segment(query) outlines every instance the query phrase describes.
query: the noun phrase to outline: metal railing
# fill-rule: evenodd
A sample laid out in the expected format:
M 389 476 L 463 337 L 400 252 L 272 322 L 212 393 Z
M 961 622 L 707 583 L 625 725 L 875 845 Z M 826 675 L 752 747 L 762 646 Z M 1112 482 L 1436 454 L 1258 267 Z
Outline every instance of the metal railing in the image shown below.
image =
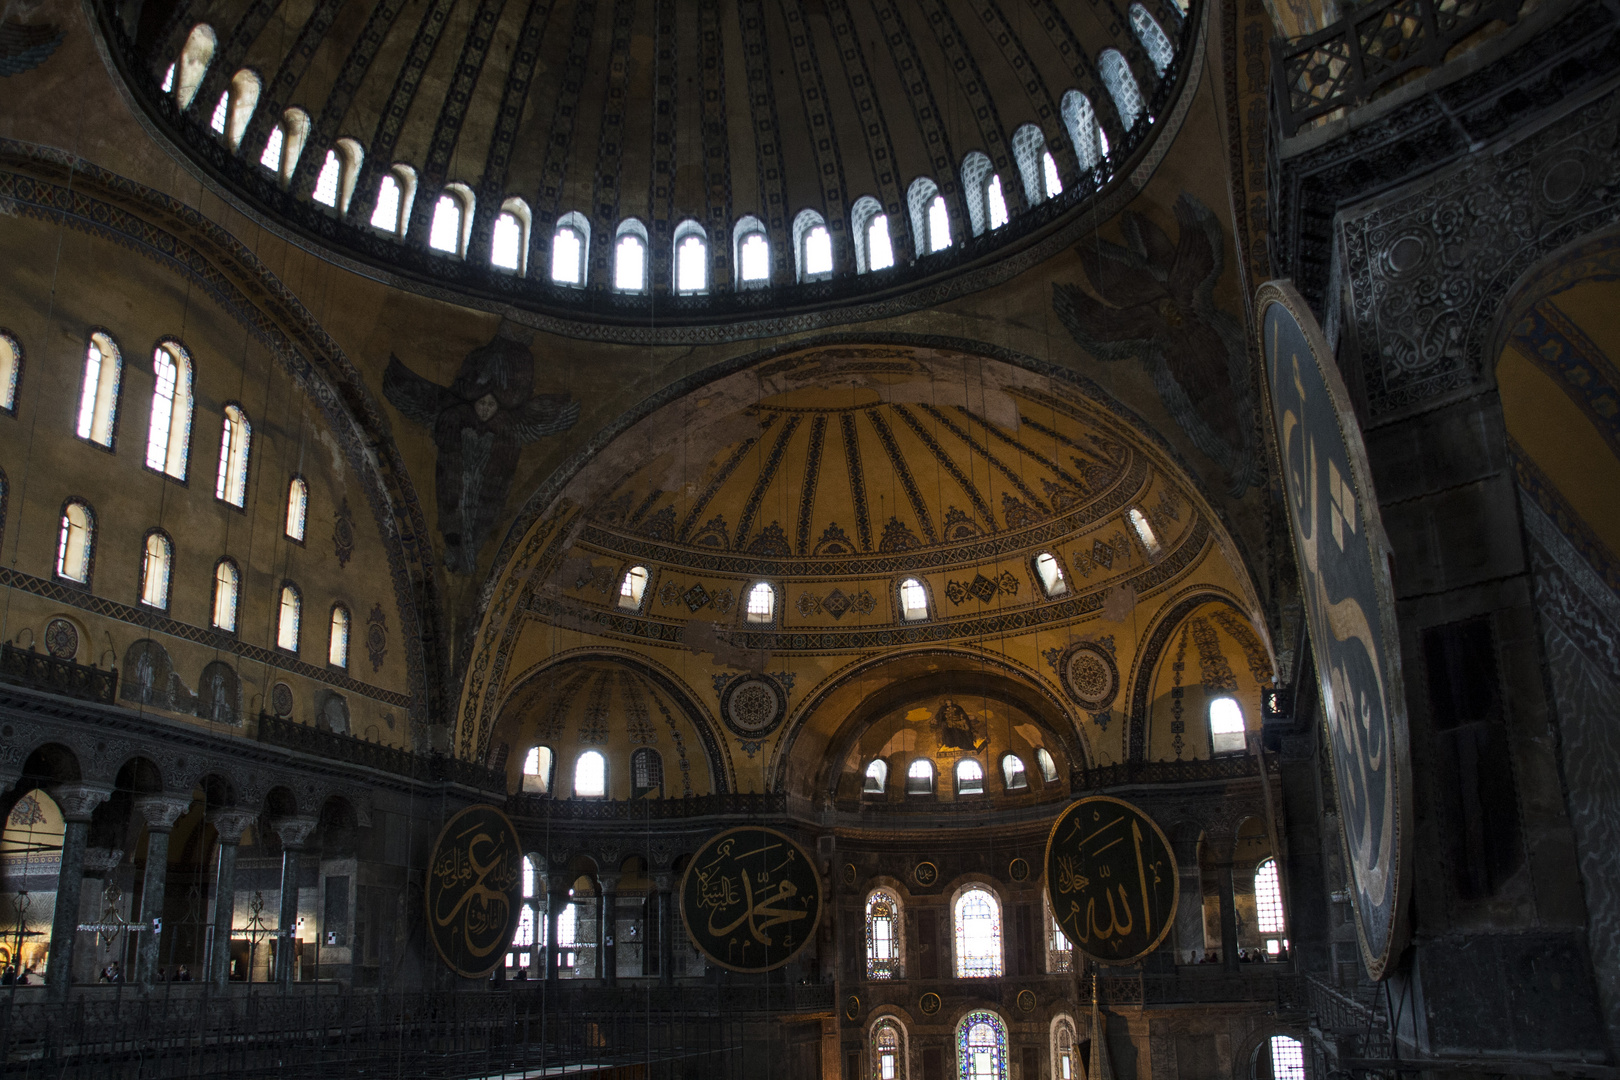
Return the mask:
M 749 794 L 739 793 L 723 793 L 681 798 L 621 800 L 559 799 L 550 796 L 532 793 L 518 793 L 507 796 L 507 811 L 513 815 L 541 819 L 577 821 L 644 821 L 719 816 L 783 816 L 786 812 L 786 795 L 782 793 Z
M 1083 770 L 1075 770 L 1071 773 L 1073 790 L 1077 793 L 1130 784 L 1182 783 L 1196 781 L 1218 781 L 1257 777 L 1259 773 L 1257 759 L 1248 753 L 1202 760 L 1145 762 L 1129 762 Z M 1278 769 L 1274 760 L 1268 763 L 1268 771 L 1275 773 Z
M 1440 67 L 1455 46 L 1493 21 L 1516 22 L 1522 0 L 1377 0 L 1357 6 L 1338 22 L 1314 34 L 1291 41 L 1279 38 L 1272 42 L 1272 81 L 1276 119 L 1284 136 L 1293 136 L 1304 124 L 1337 110 L 1366 103 L 1378 91 L 1415 69 Z
M 1234 973 L 1213 973 L 1152 975 L 1139 973 L 1116 976 L 1105 975 L 1099 981 L 1099 999 L 1104 1004 L 1149 1007 L 1174 1004 L 1273 1003 L 1279 1011 L 1302 1011 L 1307 1003 L 1301 975 L 1252 969 Z
M 114 703 L 118 682 L 118 669 L 114 667 L 105 670 L 29 650 L 23 650 L 7 642 L 0 644 L 0 679 L 23 687 L 106 704 Z
M 262 713 L 258 719 L 258 740 L 266 745 L 307 753 L 327 759 L 388 772 L 426 782 L 454 782 L 483 791 L 504 792 L 506 787 L 504 774 L 475 763 L 442 755 L 420 755 L 402 749 L 322 730 L 312 726 Z

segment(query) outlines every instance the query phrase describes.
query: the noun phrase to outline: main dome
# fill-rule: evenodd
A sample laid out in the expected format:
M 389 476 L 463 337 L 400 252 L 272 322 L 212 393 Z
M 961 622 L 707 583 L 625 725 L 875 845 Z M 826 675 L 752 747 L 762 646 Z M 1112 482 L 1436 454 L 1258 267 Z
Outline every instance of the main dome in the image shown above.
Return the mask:
M 398 283 L 565 322 L 627 327 L 769 320 L 901 299 L 923 282 L 952 279 L 957 290 L 983 286 L 1012 251 L 1070 242 L 1061 229 L 1116 186 L 1149 145 L 1194 64 L 1196 25 L 1173 0 L 1099 5 L 943 0 L 914 5 L 885 0 L 696 0 L 565 0 L 279 5 L 247 0 L 147 0 L 132 28 L 110 0 L 101 0 L 102 28 L 131 95 L 152 122 L 248 211 L 300 240 Z M 642 245 L 639 279 L 621 267 L 626 238 Z

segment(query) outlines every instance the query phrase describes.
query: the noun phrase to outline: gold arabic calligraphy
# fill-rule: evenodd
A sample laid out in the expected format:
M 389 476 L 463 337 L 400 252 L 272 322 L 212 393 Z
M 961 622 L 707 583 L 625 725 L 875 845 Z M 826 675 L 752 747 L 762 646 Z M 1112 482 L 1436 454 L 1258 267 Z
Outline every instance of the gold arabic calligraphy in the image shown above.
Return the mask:
M 1130 805 L 1104 797 L 1079 802 L 1061 817 L 1052 835 L 1050 877 L 1054 913 L 1061 927 L 1090 955 L 1104 949 L 1112 958 L 1135 957 L 1153 948 L 1173 914 L 1175 882 L 1169 870 L 1169 853 L 1158 830 Z
M 517 859 L 509 837 L 498 835 L 498 823 L 476 818 L 445 840 L 431 868 L 433 905 L 431 913 L 436 933 L 443 932 L 473 960 L 481 959 L 505 947 L 514 889 L 517 882 Z
M 724 836 L 694 859 L 687 888 L 688 926 L 700 947 L 713 958 L 735 967 L 757 969 L 785 962 L 810 936 L 819 894 L 817 874 L 796 846 L 775 832 L 752 829 Z

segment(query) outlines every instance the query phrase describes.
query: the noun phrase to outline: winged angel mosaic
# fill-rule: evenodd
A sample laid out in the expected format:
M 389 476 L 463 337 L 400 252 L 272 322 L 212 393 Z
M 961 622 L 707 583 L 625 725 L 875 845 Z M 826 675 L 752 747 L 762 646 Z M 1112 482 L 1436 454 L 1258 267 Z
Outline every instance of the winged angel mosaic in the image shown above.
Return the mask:
M 443 387 L 417 374 L 392 354 L 383 379 L 384 395 L 405 417 L 430 429 L 438 452 L 435 474 L 439 525 L 444 542 L 447 568 L 470 575 L 509 491 L 522 447 L 543 437 L 568 431 L 577 421 L 580 407 L 568 394 L 533 394 L 533 357 L 526 345 L 498 336 L 486 345 L 469 351 L 451 385 Z
M 1244 332 L 1238 318 L 1216 307 L 1212 292 L 1224 269 L 1222 229 L 1212 210 L 1185 192 L 1173 207 L 1180 233 L 1174 242 L 1156 223 L 1131 210 L 1120 215 L 1125 246 L 1099 240 L 1083 242 L 1075 248 L 1095 296 L 1072 284 L 1054 283 L 1054 311 L 1076 342 L 1100 361 L 1137 360 L 1145 366 L 1166 409 L 1199 450 L 1220 465 L 1227 475 L 1229 492 L 1236 498 L 1258 481 L 1256 416 L 1248 375 Z

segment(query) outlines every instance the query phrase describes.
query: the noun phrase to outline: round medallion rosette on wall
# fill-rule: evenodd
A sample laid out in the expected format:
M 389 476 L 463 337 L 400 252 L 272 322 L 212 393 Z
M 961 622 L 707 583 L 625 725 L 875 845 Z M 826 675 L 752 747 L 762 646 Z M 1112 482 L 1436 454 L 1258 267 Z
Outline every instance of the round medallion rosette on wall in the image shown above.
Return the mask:
M 1103 647 L 1092 643 L 1081 643 L 1070 649 L 1060 664 L 1061 680 L 1065 690 L 1072 698 L 1088 710 L 1098 711 L 1108 708 L 1116 698 L 1119 688 L 1119 673 L 1113 658 Z
M 730 681 L 721 694 L 720 711 L 723 721 L 735 734 L 750 739 L 758 739 L 771 733 L 780 724 L 786 713 L 786 699 L 782 690 L 773 680 L 759 676 L 747 676 Z

